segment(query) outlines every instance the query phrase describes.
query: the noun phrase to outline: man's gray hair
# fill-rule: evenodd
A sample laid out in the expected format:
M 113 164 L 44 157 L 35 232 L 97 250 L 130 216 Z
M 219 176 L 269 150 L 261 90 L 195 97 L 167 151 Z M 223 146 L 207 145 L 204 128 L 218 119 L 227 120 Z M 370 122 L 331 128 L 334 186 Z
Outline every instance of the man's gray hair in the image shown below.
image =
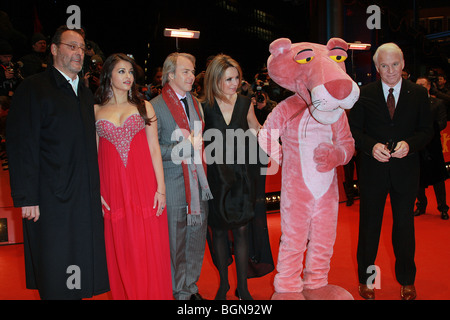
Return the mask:
M 192 62 L 195 68 L 195 63 L 196 61 L 194 56 L 188 53 L 184 53 L 174 52 L 167 56 L 167 57 L 164 62 L 162 70 L 162 86 L 169 82 L 169 74 L 171 73 L 175 73 L 177 62 L 178 57 L 182 56 L 186 58 Z

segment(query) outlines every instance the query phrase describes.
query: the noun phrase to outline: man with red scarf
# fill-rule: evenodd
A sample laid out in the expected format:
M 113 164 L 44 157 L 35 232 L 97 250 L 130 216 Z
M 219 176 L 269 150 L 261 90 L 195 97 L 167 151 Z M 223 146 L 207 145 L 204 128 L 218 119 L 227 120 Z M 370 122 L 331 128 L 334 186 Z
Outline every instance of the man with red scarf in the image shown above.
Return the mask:
M 173 292 L 174 298 L 178 300 L 203 300 L 196 284 L 200 276 L 205 248 L 206 238 L 208 205 L 207 200 L 212 198 L 206 178 L 206 165 L 203 161 L 203 147 L 201 134 L 204 124 L 200 103 L 190 94 L 195 78 L 195 59 L 192 55 L 185 53 L 172 53 L 166 59 L 163 65 L 162 75 L 162 93 L 150 101 L 156 113 L 157 118 L 158 134 L 162 157 L 166 186 L 166 198 L 169 230 Z

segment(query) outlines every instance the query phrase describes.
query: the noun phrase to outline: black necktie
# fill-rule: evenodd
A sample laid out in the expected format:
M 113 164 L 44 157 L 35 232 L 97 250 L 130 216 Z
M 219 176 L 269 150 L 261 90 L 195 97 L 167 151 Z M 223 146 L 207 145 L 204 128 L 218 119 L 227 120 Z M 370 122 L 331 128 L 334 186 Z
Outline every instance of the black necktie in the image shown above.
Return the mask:
M 389 91 L 389 93 L 387 97 L 387 104 L 389 112 L 391 119 L 392 119 L 394 114 L 395 108 L 395 99 L 393 95 L 393 88 L 390 88 Z
M 189 109 L 187 101 L 187 98 L 185 97 L 180 100 L 183 102 L 185 109 L 188 120 L 189 120 Z

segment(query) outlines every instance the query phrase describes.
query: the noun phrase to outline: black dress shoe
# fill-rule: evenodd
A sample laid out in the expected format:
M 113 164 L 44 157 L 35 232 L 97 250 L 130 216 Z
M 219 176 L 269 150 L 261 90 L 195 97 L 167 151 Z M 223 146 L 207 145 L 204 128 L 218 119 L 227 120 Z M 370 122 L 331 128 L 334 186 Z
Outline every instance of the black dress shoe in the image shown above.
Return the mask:
M 441 211 L 441 219 L 446 220 L 450 219 L 449 218 L 449 216 L 447 212 L 443 211 L 442 213 Z
M 192 294 L 190 298 L 190 300 L 207 300 L 203 298 L 199 293 L 194 293 L 196 294 Z
M 414 216 L 418 216 L 424 214 L 425 214 L 425 210 L 423 209 L 421 209 L 417 208 L 414 212 Z

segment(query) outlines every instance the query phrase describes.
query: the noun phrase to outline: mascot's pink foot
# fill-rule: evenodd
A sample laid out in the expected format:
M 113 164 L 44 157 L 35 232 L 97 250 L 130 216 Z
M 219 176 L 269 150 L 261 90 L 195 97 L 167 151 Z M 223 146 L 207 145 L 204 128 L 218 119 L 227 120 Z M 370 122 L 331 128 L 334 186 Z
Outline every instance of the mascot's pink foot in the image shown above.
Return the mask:
M 302 292 L 306 300 L 354 300 L 353 296 L 347 291 L 341 287 L 334 285 L 327 285 L 317 289 L 304 289 Z
M 300 292 L 292 292 L 280 293 L 276 292 L 272 295 L 271 300 L 305 300 L 305 299 L 304 295 Z

